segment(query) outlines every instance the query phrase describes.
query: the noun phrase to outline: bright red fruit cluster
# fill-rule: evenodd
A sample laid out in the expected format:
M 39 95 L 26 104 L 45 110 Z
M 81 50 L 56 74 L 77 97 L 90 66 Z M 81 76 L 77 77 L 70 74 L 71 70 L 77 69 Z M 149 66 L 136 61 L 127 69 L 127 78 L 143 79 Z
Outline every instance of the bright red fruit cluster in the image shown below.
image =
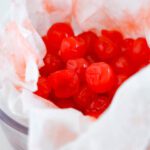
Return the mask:
M 146 65 L 150 62 L 150 50 L 145 39 L 141 37 L 136 39 L 130 39 L 132 38 L 125 39 L 121 33 L 117 31 L 102 30 L 99 37 L 94 33 L 90 31 L 82 33 L 76 37 L 70 25 L 63 23 L 56 23 L 49 29 L 47 35 L 43 37 L 43 40 L 47 49 L 47 53 L 44 59 L 44 66 L 40 70 L 40 75 L 38 83 L 38 89 L 35 93 L 51 101 L 61 108 L 68 108 L 70 107 L 78 109 L 86 115 L 90 115 L 94 117 L 98 117 L 109 105 L 115 92 L 120 85 L 130 76 Z

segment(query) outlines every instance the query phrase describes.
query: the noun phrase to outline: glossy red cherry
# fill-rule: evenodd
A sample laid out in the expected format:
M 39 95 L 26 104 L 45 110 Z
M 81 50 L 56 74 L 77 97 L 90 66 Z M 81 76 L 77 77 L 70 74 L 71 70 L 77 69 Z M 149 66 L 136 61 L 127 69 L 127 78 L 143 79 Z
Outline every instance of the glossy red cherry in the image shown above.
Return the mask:
M 149 56 L 150 52 L 150 50 L 147 43 L 145 38 L 139 38 L 135 40 L 133 44 L 133 48 L 128 50 L 127 53 L 127 54 L 130 59 L 133 64 L 134 62 L 134 66 L 136 67 L 139 67 L 144 64 L 147 63 L 148 63 Z
M 44 59 L 44 63 L 45 65 L 41 68 L 40 69 L 40 74 L 43 76 L 47 76 L 51 73 L 61 69 L 65 66 L 61 59 L 57 56 L 52 55 L 48 53 L 47 53 Z
M 81 58 L 77 59 L 72 59 L 68 60 L 66 65 L 67 67 L 67 69 L 74 71 L 79 75 L 80 79 L 84 80 L 85 78 L 85 71 L 89 64 L 84 58 Z
M 91 64 L 93 63 L 98 61 L 94 61 L 96 60 L 91 56 L 87 56 L 86 59 L 90 65 Z
M 63 39 L 74 35 L 73 31 L 70 25 L 65 23 L 57 23 L 53 25 L 52 25 L 48 31 L 47 35 L 49 44 L 49 49 L 51 54 L 57 54 L 59 49 L 60 49 L 60 46 Z
M 74 108 L 75 106 L 73 99 L 74 98 L 62 98 L 64 99 L 60 98 L 59 99 L 55 99 L 54 103 L 59 107 L 62 108 Z
M 61 70 L 56 72 L 52 74 L 51 75 L 49 78 L 51 82 L 53 91 L 54 91 L 56 97 L 59 98 L 67 98 L 72 96 L 76 94 L 79 88 L 80 84 L 80 82 L 78 76 L 75 72 L 65 69 L 67 70 Z
M 85 86 L 83 87 L 82 87 L 75 97 L 74 100 L 75 103 L 78 109 L 81 109 L 83 112 L 91 102 L 91 101 L 97 97 L 98 96 L 86 86 Z
M 49 45 L 48 38 L 47 36 L 43 36 L 42 39 L 45 45 L 47 50 L 49 49 Z
M 121 57 L 117 57 L 116 60 L 115 58 L 111 64 L 113 68 L 116 73 L 119 73 L 124 74 L 122 73 L 129 75 L 133 72 L 130 62 L 127 58 L 128 57 L 123 56 L 119 56 Z
M 113 30 L 114 31 L 102 30 L 101 35 L 98 39 L 95 33 L 90 31 L 82 33 L 75 37 L 71 28 L 68 24 L 62 23 L 55 23 L 49 30 L 47 35 L 42 38 L 44 42 L 47 49 L 47 54 L 44 59 L 44 66 L 40 70 L 40 74 L 43 76 L 39 78 L 38 85 L 38 89 L 35 93 L 45 98 L 49 99 L 56 104 L 59 108 L 68 108 L 70 107 L 78 109 L 86 115 L 89 115 L 97 118 L 100 115 L 106 110 L 110 103 L 118 87 L 134 73 L 149 63 L 150 63 L 150 51 L 147 43 L 145 38 L 141 38 L 135 39 L 130 38 L 124 39 L 123 35 L 120 32 Z M 65 70 L 61 70 L 65 68 Z
M 96 41 L 95 46 L 95 52 L 99 58 L 99 59 L 103 61 L 107 61 L 115 57 L 119 54 L 121 50 L 115 45 L 113 41 L 112 42 L 109 38 L 102 36 Z
M 85 40 L 86 45 L 87 49 L 87 54 L 89 55 L 93 54 L 94 47 L 95 43 L 98 38 L 96 34 L 94 32 L 90 31 L 86 32 L 84 32 L 78 35 L 78 37 L 80 37 Z
M 127 80 L 129 76 L 128 76 L 125 74 L 118 74 L 117 77 L 117 83 L 118 87 L 126 80 Z
M 47 99 L 48 98 L 51 91 L 51 87 L 50 83 L 49 83 L 47 78 L 45 77 L 39 77 L 37 85 L 38 86 L 38 90 L 34 93 L 42 97 Z
M 89 66 L 86 71 L 86 80 L 88 85 L 94 92 L 98 93 L 102 93 L 107 92 L 113 88 L 115 86 L 116 82 L 116 77 L 112 69 L 107 63 L 101 62 L 99 63 L 94 63 Z
M 126 39 L 124 39 L 122 47 L 122 52 L 126 53 L 127 52 L 131 50 L 132 48 L 133 50 L 134 39 L 128 38 Z
M 82 38 L 74 37 L 68 37 L 70 38 L 65 38 L 62 42 L 61 47 L 59 51 L 59 54 L 61 58 L 65 61 L 69 60 L 70 59 L 75 59 L 80 58 L 84 56 L 86 52 L 86 47 L 85 42 Z
M 109 97 L 104 95 L 101 95 L 99 96 L 91 102 L 91 103 L 86 109 L 85 114 L 88 115 L 92 116 L 96 118 L 97 118 L 106 110 L 109 105 L 110 105 L 111 101 Z
M 116 45 L 117 46 L 121 47 L 123 40 L 123 35 L 118 31 L 114 30 L 110 31 L 106 30 L 102 30 L 102 32 L 101 32 L 103 36 L 104 36 L 112 40 Z

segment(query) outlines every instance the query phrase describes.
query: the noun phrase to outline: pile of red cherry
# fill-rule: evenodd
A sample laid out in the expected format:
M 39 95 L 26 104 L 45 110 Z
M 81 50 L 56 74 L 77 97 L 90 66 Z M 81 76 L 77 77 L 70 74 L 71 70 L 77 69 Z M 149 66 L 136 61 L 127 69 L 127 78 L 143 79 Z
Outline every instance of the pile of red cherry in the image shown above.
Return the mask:
M 145 39 L 141 37 L 136 39 L 128 38 L 124 38 L 122 34 L 118 31 L 114 31 L 102 30 L 99 37 L 94 33 L 90 31 L 82 33 L 76 36 L 74 34 L 72 29 L 70 25 L 65 23 L 57 23 L 52 25 L 48 31 L 46 36 L 43 37 L 43 40 L 47 49 L 47 53 L 44 59 L 44 66 L 40 70 L 40 75 L 38 83 L 38 89 L 35 93 L 38 95 L 51 101 L 61 108 L 69 108 L 71 107 L 80 110 L 83 114 L 92 116 L 97 117 L 108 107 L 111 102 L 113 96 L 118 87 L 129 77 L 136 72 L 149 63 L 150 59 L 150 50 Z

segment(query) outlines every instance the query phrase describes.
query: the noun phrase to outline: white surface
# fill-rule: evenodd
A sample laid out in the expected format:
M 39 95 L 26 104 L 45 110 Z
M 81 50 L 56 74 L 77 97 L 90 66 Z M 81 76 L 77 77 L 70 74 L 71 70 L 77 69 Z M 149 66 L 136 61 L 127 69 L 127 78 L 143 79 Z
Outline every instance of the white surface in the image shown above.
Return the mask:
M 103 125 L 100 119 L 95 126 L 90 129 L 89 132 L 86 133 L 86 136 L 83 136 L 78 141 L 75 141 L 76 143 L 74 143 L 75 146 L 72 146 L 70 145 L 70 148 L 67 149 L 71 150 L 73 147 L 75 150 L 79 150 L 79 148 L 76 147 L 86 147 L 86 148 L 80 148 L 80 150 L 82 149 L 87 149 L 93 150 L 93 149 L 96 150 L 97 149 L 99 150 L 100 149 L 100 146 L 103 146 L 103 148 L 101 148 L 103 150 L 107 148 L 108 149 L 109 148 L 109 149 L 115 150 L 118 149 L 118 150 L 124 150 L 121 148 L 120 147 L 122 147 L 122 145 L 128 146 L 129 145 L 130 146 L 128 143 L 130 143 L 131 142 L 132 145 L 135 144 L 135 146 L 131 146 L 134 147 L 133 150 L 136 150 L 139 149 L 138 147 L 136 148 L 136 142 L 138 142 L 138 146 L 139 144 L 141 145 L 141 142 L 138 142 L 140 140 L 136 140 L 137 139 L 137 132 L 135 132 L 138 127 L 137 125 L 136 126 L 134 124 L 138 124 L 142 122 L 142 126 L 144 122 L 140 120 L 144 119 L 145 115 L 150 113 L 144 113 L 144 117 L 143 117 L 143 113 L 141 113 L 141 110 L 143 110 L 143 109 L 141 109 L 141 106 L 143 106 L 143 105 L 137 105 L 140 106 L 140 107 L 135 107 L 135 103 L 134 102 L 136 99 L 133 99 L 134 101 L 133 100 L 131 104 L 134 104 L 134 105 L 131 105 L 131 106 L 134 106 L 134 109 L 132 109 L 133 107 L 129 107 L 130 109 L 129 109 L 130 111 L 128 111 L 128 107 L 127 106 L 130 106 L 130 103 L 129 103 L 130 99 L 128 99 L 129 95 L 126 94 L 125 97 L 124 96 L 120 95 L 121 98 L 124 98 L 124 100 L 121 101 L 119 101 L 120 103 L 114 103 L 113 107 L 111 107 L 110 111 L 109 111 L 110 113 L 107 113 L 107 116 L 105 115 L 105 118 L 107 118 L 108 116 L 109 120 L 108 119 L 103 119 Z M 35 127 L 37 127 L 36 134 L 33 134 L 35 138 L 31 139 L 30 142 L 33 142 L 33 146 L 32 143 L 30 147 L 32 148 L 32 150 L 36 150 L 37 145 L 36 144 L 34 144 L 34 141 L 35 143 L 38 142 L 39 146 L 41 146 L 41 150 L 46 150 L 46 148 L 45 147 L 47 147 L 47 150 L 50 150 L 50 148 L 49 148 L 50 146 L 52 147 L 53 145 L 55 146 L 57 144 L 55 141 L 57 140 L 58 144 L 62 144 L 62 143 L 59 143 L 59 141 L 57 140 L 57 136 L 53 136 L 53 135 L 56 135 L 55 133 L 63 133 L 62 131 L 67 131 L 63 129 L 67 129 L 69 131 L 68 128 L 69 125 L 70 129 L 73 129 L 73 130 L 75 133 L 80 131 L 80 129 L 77 123 L 77 129 L 72 128 L 72 125 L 70 124 L 73 123 L 73 128 L 76 124 L 74 124 L 74 121 L 70 123 L 70 120 L 66 119 L 63 118 L 64 120 L 63 121 L 66 121 L 66 124 L 64 122 L 63 127 L 62 124 L 60 124 L 60 122 L 57 122 L 61 120 L 59 119 L 57 117 L 58 121 L 57 120 L 55 122 L 50 118 L 50 119 L 48 117 L 55 117 L 51 115 L 48 115 L 48 113 L 47 112 L 44 112 L 45 115 L 45 118 L 43 117 L 44 115 L 42 115 L 42 117 L 39 116 L 39 114 L 41 115 L 41 113 L 36 113 L 38 116 L 36 118 L 38 118 L 39 124 L 37 124 L 36 119 L 34 123 L 35 123 L 35 125 L 33 124 L 33 129 L 35 129 Z M 138 82 L 133 82 L 134 84 L 130 83 L 130 85 L 132 85 L 131 88 L 128 89 L 123 91 L 129 91 L 131 95 L 135 93 L 135 98 L 141 99 L 140 98 L 143 99 L 142 95 L 138 95 L 140 92 L 137 93 L 136 95 L 136 91 L 133 91 L 134 89 L 136 90 L 136 88 L 135 88 L 138 83 L 139 86 Z M 129 127 L 130 127 L 127 131 L 128 131 L 128 132 L 126 132 L 126 130 L 124 130 L 124 127 L 126 127 L 125 129 L 127 129 L 128 127 L 128 120 L 130 119 L 130 115 L 126 115 L 126 120 L 124 120 L 122 121 L 122 119 L 123 118 L 121 114 L 127 114 L 131 112 L 133 116 L 134 113 L 134 117 L 131 117 L 132 121 Z M 59 137 L 61 139 L 61 135 L 64 137 L 66 137 L 66 133 L 69 135 L 71 134 L 69 132 L 64 132 L 64 134 L 59 134 L 60 135 L 60 137 Z M 126 136 L 126 133 L 131 133 L 132 137 L 129 136 Z M 118 118 L 120 118 L 120 126 L 118 126 Z M 142 118 L 137 118 L 136 115 L 140 114 L 139 116 Z M 35 141 L 36 137 L 37 137 L 42 140 L 37 140 Z M 63 115 L 58 115 L 58 117 L 61 117 L 62 119 Z M 52 126 L 51 126 L 51 122 L 56 124 Z M 131 148 L 126 148 L 126 150 L 131 150 Z M 16 100 L 16 95 L 14 94 L 14 98 Z M 23 97 L 24 99 L 28 96 L 30 96 L 30 95 L 26 95 L 26 97 Z M 44 130 L 42 130 L 42 133 L 40 132 L 40 129 L 44 129 Z M 122 109 L 122 107 L 119 106 L 126 106 L 126 107 L 123 107 L 124 109 Z M 111 116 L 112 114 L 115 115 L 116 117 Z M 56 131 L 56 132 L 48 132 L 48 131 Z M 4 100 L 6 100 L 6 97 L 4 96 Z M 136 111 L 134 111 L 132 112 L 132 110 L 136 109 Z M 50 139 L 53 138 L 53 141 L 48 139 Z M 17 13 L 22 11 L 16 11 Z M 9 43 L 7 42 L 8 45 L 10 45 L 10 42 Z M 34 133 L 32 129 L 32 127 L 30 131 L 32 131 Z M 141 136 L 139 139 L 141 139 L 141 137 L 144 137 L 144 136 Z M 85 144 L 85 141 L 89 144 Z M 33 116 L 33 121 L 34 121 L 34 116 Z M 68 118 L 71 118 L 72 116 L 70 116 Z M 78 118 L 76 122 L 78 123 Z M 110 133 L 115 133 L 115 134 L 110 134 Z M 9 40 L 6 37 L 7 41 Z M 39 119 L 40 118 L 42 119 L 42 121 Z M 51 146 L 51 143 L 54 144 Z M 140 102 L 144 102 L 139 100 Z M 128 105 L 124 105 L 124 104 L 128 104 Z M 144 130 L 146 126 L 144 126 Z M 85 140 L 85 138 L 89 140 Z M 115 148 L 111 148 L 115 146 Z M 20 8 L 18 7 L 15 9 Z M 99 142 L 101 142 L 101 145 L 100 144 Z M 67 7 L 65 7 L 65 10 Z M 133 90 L 132 90 L 132 87 L 133 87 Z M 140 91 L 140 90 L 137 90 L 137 91 Z M 119 109 L 116 109 L 116 108 L 119 108 Z M 111 118 L 114 118 L 111 120 Z M 110 125 L 109 122 L 111 122 Z M 117 129 L 117 130 L 114 130 L 114 129 Z M 114 136 L 116 134 L 117 136 Z M 120 135 L 123 135 L 123 136 L 120 136 Z M 125 137 L 128 137 L 128 138 L 125 138 Z M 32 148 L 34 146 L 35 148 Z M 118 8 L 116 7 L 115 9 Z M 86 11 L 84 11 L 85 13 Z M 150 84 L 148 84 L 149 86 Z M 134 92 L 132 93 L 132 91 Z M 130 97 L 131 99 L 132 97 Z M 142 108 L 144 108 L 144 107 L 142 107 Z M 136 108 L 138 108 L 137 110 Z M 112 111 L 113 113 L 111 113 Z M 121 111 L 122 113 L 120 113 Z M 117 115 L 115 115 L 116 113 Z M 45 119 L 45 121 L 43 121 Z M 51 128 L 53 129 L 51 130 Z M 132 130 L 132 132 L 130 132 Z M 37 132 L 38 130 L 39 132 Z M 109 132 L 110 130 L 111 132 Z M 52 135 L 51 133 L 53 133 Z M 40 134 L 41 136 L 39 136 Z M 46 137 L 48 137 L 47 139 Z M 102 140 L 100 140 L 101 138 Z M 135 139 L 134 141 L 133 139 Z M 52 143 L 54 141 L 54 143 Z M 106 148 L 104 148 L 105 146 Z M 109 147 L 111 147 L 110 149 Z M 117 146 L 118 148 L 116 148 Z M 27 1 L 30 1 L 30 0 Z M 55 0 L 53 1 L 54 2 Z M 98 1 L 98 0 L 95 0 Z M 58 5 L 61 6 L 61 5 Z M 84 10 L 84 9 L 81 9 Z M 146 85 L 147 83 L 145 84 Z M 131 92 L 130 89 L 131 89 Z M 31 101 L 30 104 L 31 104 Z M 149 112 L 149 111 L 146 111 Z M 128 113 L 125 113 L 128 112 Z M 20 115 L 20 112 L 19 115 Z M 50 123 L 50 126 L 49 126 Z M 119 128 L 116 128 L 119 127 Z M 105 129 L 105 130 L 102 130 Z M 118 131 L 118 132 L 115 132 Z M 133 134 L 136 133 L 136 134 Z M 44 136 L 45 136 L 45 139 Z M 133 138 L 136 137 L 136 138 Z M 15 43 L 17 45 L 17 44 Z M 19 49 L 20 50 L 20 48 Z M 149 79 L 149 77 L 148 78 Z M 144 79 L 145 80 L 145 78 Z M 134 85 L 134 87 L 133 86 Z M 147 90 L 149 92 L 149 91 Z M 119 98 L 118 99 L 119 100 Z
M 2 16 L 6 15 L 7 11 L 8 13 L 8 8 L 10 0 L 0 0 L 0 17 L 4 17 Z
M 12 150 L 12 149 L 5 136 L 2 130 L 1 125 L 0 128 L 0 150 Z M 5 14 L 6 16 L 7 10 L 9 3 L 10 0 L 0 0 L 0 18 L 4 16 Z
M 1 126 L 0 129 L 0 150 L 13 150 L 7 140 L 4 133 L 3 132 Z

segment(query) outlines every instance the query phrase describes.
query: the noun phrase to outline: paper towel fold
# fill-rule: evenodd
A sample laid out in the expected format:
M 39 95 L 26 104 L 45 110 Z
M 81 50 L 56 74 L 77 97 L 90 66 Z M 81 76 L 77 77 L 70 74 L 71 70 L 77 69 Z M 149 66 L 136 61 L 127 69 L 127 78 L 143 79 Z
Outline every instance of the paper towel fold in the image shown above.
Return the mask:
M 150 80 L 149 76 L 150 72 L 150 67 L 146 68 L 129 79 L 118 91 L 110 107 L 99 119 L 95 120 L 91 118 L 83 116 L 80 112 L 72 109 L 59 109 L 53 104 L 31 93 L 37 89 L 36 83 L 38 78 L 38 69 L 43 64 L 42 60 L 45 54 L 45 47 L 40 36 L 45 34 L 50 25 L 56 22 L 68 22 L 72 24 L 76 34 L 80 33 L 82 31 L 92 30 L 98 33 L 100 29 L 104 28 L 113 29 L 117 29 L 123 32 L 125 36 L 129 36 L 133 37 L 140 36 L 145 36 L 150 44 L 150 21 L 149 17 L 150 13 L 150 0 L 125 0 L 127 1 L 119 0 L 81 0 L 12 0 L 12 7 L 5 21 L 5 24 L 0 27 L 0 66 L 1 70 L 0 77 L 0 106 L 3 110 L 7 111 L 9 115 L 15 118 L 25 124 L 29 121 L 29 142 L 28 144 L 29 150 L 56 150 L 60 149 L 65 150 L 83 150 L 81 149 L 92 150 L 148 150 L 150 141 L 150 134 L 149 130 L 150 124 L 150 93 Z

